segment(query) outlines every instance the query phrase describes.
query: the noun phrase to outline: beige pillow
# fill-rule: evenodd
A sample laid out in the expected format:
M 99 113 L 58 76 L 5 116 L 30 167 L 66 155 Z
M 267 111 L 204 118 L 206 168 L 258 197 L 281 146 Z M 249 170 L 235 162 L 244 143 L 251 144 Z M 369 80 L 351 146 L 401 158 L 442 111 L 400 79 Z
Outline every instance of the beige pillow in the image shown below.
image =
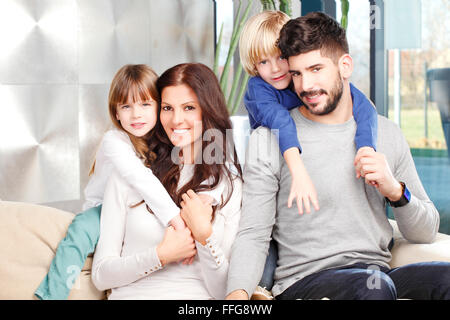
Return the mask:
M 0 201 L 0 299 L 37 299 L 33 294 L 47 273 L 59 243 L 65 237 L 67 229 L 75 215 L 71 213 L 49 207 L 24 203 Z M 79 278 L 72 289 L 68 299 L 105 299 L 105 293 L 97 290 L 92 283 L 90 276 L 92 263 L 92 257 L 88 257 Z

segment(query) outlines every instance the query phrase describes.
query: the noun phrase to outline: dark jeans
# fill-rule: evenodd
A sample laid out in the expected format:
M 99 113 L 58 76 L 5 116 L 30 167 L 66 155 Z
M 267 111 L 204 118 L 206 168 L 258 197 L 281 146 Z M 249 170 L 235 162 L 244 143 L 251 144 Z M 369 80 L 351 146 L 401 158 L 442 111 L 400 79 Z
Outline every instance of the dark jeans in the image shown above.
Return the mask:
M 426 262 L 406 265 L 398 268 L 390 269 L 378 266 L 359 263 L 349 266 L 333 269 L 324 270 L 308 276 L 298 281 L 275 298 L 283 300 L 306 299 L 320 299 L 324 297 L 341 300 L 393 300 L 399 298 L 422 300 L 450 300 L 450 262 Z
M 269 248 L 268 255 L 266 259 L 265 265 L 262 277 L 259 283 L 259 286 L 263 287 L 270 291 L 272 288 L 274 281 L 274 275 L 277 264 L 278 256 L 278 252 L 276 243 L 273 239 L 272 241 L 271 239 Z

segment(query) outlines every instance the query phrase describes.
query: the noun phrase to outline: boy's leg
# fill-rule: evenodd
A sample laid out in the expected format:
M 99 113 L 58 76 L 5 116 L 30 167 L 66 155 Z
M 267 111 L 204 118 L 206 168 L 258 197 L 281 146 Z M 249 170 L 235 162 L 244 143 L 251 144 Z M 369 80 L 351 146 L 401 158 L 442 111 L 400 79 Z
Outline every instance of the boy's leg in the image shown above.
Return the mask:
M 394 282 L 396 286 L 399 298 L 423 300 L 450 300 L 450 262 L 425 262 L 423 263 L 414 263 L 390 270 L 388 274 Z
M 274 279 L 274 273 L 277 265 L 278 255 L 278 251 L 277 249 L 275 240 L 271 240 L 269 248 L 268 255 L 266 259 L 265 265 L 262 277 L 260 281 L 259 286 L 264 288 L 270 291 L 273 285 Z
M 99 238 L 101 205 L 100 206 L 89 209 L 77 215 L 73 220 L 69 227 L 65 238 L 59 244 L 54 258 L 50 266 L 49 271 L 35 292 L 36 297 L 42 300 L 56 300 L 67 299 L 73 284 L 79 275 L 88 255 L 94 251 Z

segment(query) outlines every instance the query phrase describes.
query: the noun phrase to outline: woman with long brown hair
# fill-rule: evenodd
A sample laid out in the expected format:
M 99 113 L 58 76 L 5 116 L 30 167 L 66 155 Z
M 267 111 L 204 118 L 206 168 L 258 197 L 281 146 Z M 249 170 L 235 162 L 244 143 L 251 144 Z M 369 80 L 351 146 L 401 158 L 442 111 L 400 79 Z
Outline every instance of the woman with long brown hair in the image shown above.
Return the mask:
M 94 258 L 92 277 L 95 285 L 101 290 L 113 288 L 109 299 L 223 299 L 225 295 L 230 252 L 238 227 L 242 193 L 242 172 L 237 160 L 231 133 L 231 125 L 224 98 L 216 77 L 209 68 L 201 64 L 182 64 L 171 68 L 162 74 L 157 83 L 157 87 L 160 94 L 159 117 L 155 132 L 157 139 L 148 146 L 157 156 L 151 167 L 153 173 L 159 178 L 174 202 L 182 208 L 181 215 L 189 229 L 175 230 L 171 227 L 164 228 L 153 215 L 151 209 L 142 202 L 142 197 L 118 175 L 113 172 L 106 188 L 103 205 L 100 238 Z M 194 256 L 192 264 L 179 263 L 184 259 Z

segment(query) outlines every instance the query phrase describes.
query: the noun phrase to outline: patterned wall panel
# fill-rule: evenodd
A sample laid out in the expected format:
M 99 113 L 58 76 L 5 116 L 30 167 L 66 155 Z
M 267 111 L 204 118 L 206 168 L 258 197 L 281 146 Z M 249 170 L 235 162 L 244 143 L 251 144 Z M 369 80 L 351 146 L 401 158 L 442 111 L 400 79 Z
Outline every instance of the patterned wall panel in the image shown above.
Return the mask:
M 0 198 L 4 200 L 40 203 L 76 212 L 80 209 L 83 201 L 83 190 L 88 180 L 87 175 L 103 133 L 111 126 L 107 109 L 107 97 L 110 83 L 114 74 L 122 65 L 130 63 L 147 63 L 159 74 L 169 67 L 181 62 L 196 61 L 212 66 L 214 51 L 214 0 L 169 0 L 165 1 L 143 0 L 0 0 L 0 9 L 0 121 Z
M 0 198 L 4 200 L 10 200 L 36 202 L 49 202 L 73 199 L 79 197 L 79 178 L 78 101 L 78 87 L 71 85 L 5 85 L 0 87 L 0 111 L 3 115 L 0 119 Z

